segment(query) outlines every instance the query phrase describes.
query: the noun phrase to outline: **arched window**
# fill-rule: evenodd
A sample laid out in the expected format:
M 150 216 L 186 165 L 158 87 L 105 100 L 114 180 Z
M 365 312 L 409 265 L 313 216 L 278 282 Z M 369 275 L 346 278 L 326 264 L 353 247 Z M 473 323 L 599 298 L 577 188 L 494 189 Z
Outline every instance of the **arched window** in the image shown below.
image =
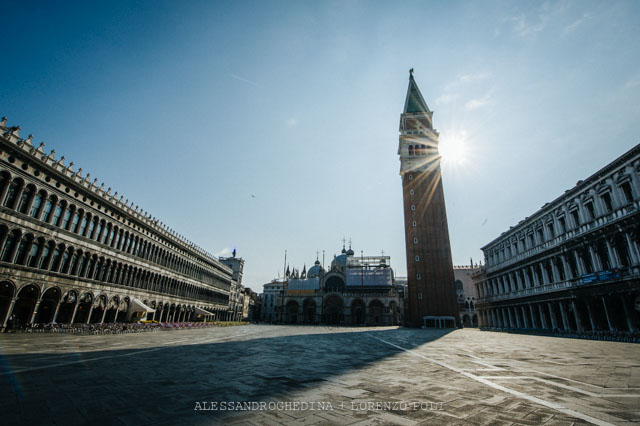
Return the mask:
M 54 211 L 52 219 L 52 225 L 57 226 L 58 226 L 62 212 L 62 207 L 61 205 L 57 205 Z
M 50 248 L 48 244 L 43 245 L 42 254 L 40 257 L 39 263 L 37 267 L 40 269 L 44 269 L 47 260 L 50 254 Z
M 23 192 L 20 198 L 18 205 L 17 211 L 26 215 L 29 202 L 35 190 L 33 186 L 29 185 Z
M 17 241 L 18 236 L 16 231 L 13 231 L 7 238 L 5 242 L 4 246 L 2 250 L 1 259 L 4 262 L 11 262 L 13 255 L 13 249 Z
M 30 267 L 36 267 L 37 257 L 38 252 L 40 248 L 40 245 L 38 241 L 34 241 L 29 254 L 27 260 L 26 264 Z
M 415 154 L 415 150 L 413 145 L 410 145 L 408 151 L 410 156 L 416 155 Z
M 78 229 L 78 225 L 80 220 L 80 216 L 78 212 L 73 213 L 73 217 L 70 228 L 69 230 L 74 233 L 76 233 Z
M 70 265 L 69 261 L 70 259 L 69 251 L 65 250 L 62 255 L 61 266 L 59 270 L 62 273 L 68 273 L 68 269 Z
M 59 261 L 61 254 L 59 247 L 55 247 L 54 252 L 53 250 L 52 258 L 50 264 L 50 271 L 54 272 L 58 271 Z
M 78 234 L 82 236 L 84 236 L 84 233 L 86 229 L 88 220 L 86 216 L 82 218 L 81 223 Z
M 23 265 L 26 259 L 26 250 L 28 245 L 31 240 L 31 239 L 25 236 L 21 240 L 18 246 L 14 260 L 16 264 Z
M 95 229 L 96 223 L 98 219 L 96 218 L 95 218 L 89 222 L 89 226 L 86 237 L 93 240 L 93 233 Z
M 19 181 L 15 180 L 13 181 L 12 181 L 8 189 L 7 193 L 5 197 L 4 206 L 9 208 L 13 208 L 15 203 L 18 192 L 19 191 L 20 185 Z
M 66 229 L 67 229 L 69 224 L 72 212 L 72 210 L 74 210 L 73 206 L 70 206 L 65 210 L 62 222 L 60 226 L 61 228 Z
M 35 195 L 31 208 L 29 215 L 34 218 L 37 218 L 42 202 L 43 196 L 39 193 Z
M 50 216 L 53 205 L 51 198 L 46 201 L 42 211 L 41 220 L 45 222 L 45 223 L 49 221 L 48 220 Z

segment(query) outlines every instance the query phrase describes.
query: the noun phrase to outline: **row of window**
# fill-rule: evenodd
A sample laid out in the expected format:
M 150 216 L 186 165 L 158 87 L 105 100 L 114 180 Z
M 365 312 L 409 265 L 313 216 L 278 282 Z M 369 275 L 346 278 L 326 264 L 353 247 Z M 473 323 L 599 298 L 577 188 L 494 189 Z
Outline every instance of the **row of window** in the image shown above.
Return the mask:
M 568 229 L 576 229 L 581 225 L 592 221 L 598 217 L 612 212 L 615 208 L 620 207 L 632 202 L 634 200 L 632 187 L 630 181 L 627 180 L 619 185 L 616 192 L 610 190 L 602 193 L 598 197 L 600 201 L 597 207 L 593 198 L 583 202 L 581 206 L 577 206 L 568 211 L 568 215 L 571 219 L 569 225 L 564 215 L 557 217 L 555 221 L 551 221 L 536 230 L 527 234 L 514 242 L 510 243 L 503 249 L 494 251 L 487 259 L 488 266 L 491 266 L 509 259 L 525 251 L 543 243 L 552 240 L 557 236 L 564 234 Z
M 16 230 L 10 231 L 3 224 L 0 228 L 0 261 L 43 270 L 60 273 L 83 279 L 92 280 L 146 290 L 188 298 L 217 303 L 226 305 L 228 301 L 228 296 L 215 291 L 152 272 L 89 252 L 59 244 L 52 240 L 47 241 L 42 237 L 37 238 L 30 234 L 22 235 L 22 231 Z
M 131 233 L 94 214 L 87 212 L 64 200 L 60 200 L 54 195 L 49 195 L 43 190 L 38 191 L 33 184 L 27 184 L 20 178 L 11 179 L 9 172 L 3 171 L 0 175 L 0 198 L 3 206 L 15 210 L 20 213 L 107 246 L 111 248 L 168 268 L 174 271 L 206 283 L 213 284 L 217 283 L 217 277 L 212 272 L 178 256 L 149 241 Z
M 526 288 L 579 278 L 583 275 L 619 267 L 627 267 L 631 265 L 630 247 L 624 235 L 617 234 L 610 243 L 603 239 L 598 240 L 592 246 L 582 246 L 567 252 L 562 256 L 557 256 L 522 268 L 491 279 L 480 284 L 479 293 L 483 296 L 490 296 L 504 294 Z

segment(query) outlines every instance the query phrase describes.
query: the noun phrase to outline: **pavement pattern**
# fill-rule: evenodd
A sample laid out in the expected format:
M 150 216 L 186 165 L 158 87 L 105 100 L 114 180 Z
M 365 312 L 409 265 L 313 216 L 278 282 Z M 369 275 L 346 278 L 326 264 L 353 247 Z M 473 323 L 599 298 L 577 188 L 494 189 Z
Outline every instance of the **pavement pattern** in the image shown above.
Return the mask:
M 81 336 L 58 334 L 4 334 L 0 336 L 0 419 L 1 425 L 200 425 L 231 424 L 278 425 L 334 424 L 349 425 L 395 424 L 404 425 L 503 425 L 640 424 L 640 346 L 634 344 L 509 334 L 468 329 L 451 331 L 392 328 L 349 328 L 310 326 L 249 325 L 245 326 L 115 335 Z

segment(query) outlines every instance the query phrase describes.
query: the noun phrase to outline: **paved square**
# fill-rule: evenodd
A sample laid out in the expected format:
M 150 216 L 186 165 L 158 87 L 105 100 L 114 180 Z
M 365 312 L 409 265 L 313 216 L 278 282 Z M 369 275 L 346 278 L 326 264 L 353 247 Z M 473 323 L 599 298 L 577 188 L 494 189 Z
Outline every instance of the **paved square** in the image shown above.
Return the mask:
M 0 409 L 2 425 L 104 425 L 315 424 L 445 424 L 498 425 L 636 424 L 640 423 L 640 346 L 633 344 L 565 339 L 486 332 L 470 329 L 446 331 L 387 328 L 352 328 L 253 325 L 249 326 L 98 336 L 4 334 L 0 338 Z

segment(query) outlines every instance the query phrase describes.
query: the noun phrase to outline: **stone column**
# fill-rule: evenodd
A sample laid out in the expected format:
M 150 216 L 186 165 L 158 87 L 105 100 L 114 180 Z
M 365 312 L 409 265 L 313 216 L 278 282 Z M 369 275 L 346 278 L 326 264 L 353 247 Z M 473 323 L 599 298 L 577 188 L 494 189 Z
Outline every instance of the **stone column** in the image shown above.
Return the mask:
M 603 305 L 605 313 L 605 314 L 609 328 L 610 331 L 614 331 L 614 326 L 613 328 L 612 323 L 609 315 L 608 310 L 606 303 L 605 297 L 603 296 L 601 296 L 601 298 Z
M 94 308 L 93 303 L 91 303 L 90 308 L 90 310 L 87 317 L 86 324 L 89 324 L 91 319 L 92 312 Z
M 576 305 L 575 300 L 571 299 L 571 305 L 573 310 L 576 323 L 577 331 L 582 332 L 584 332 L 584 328 Z
M 525 287 L 521 275 L 521 270 L 517 270 L 515 273 L 517 285 L 518 290 L 523 290 Z
M 18 298 L 14 297 L 11 302 L 4 319 L 3 320 L 2 330 L 6 330 L 8 323 L 9 318 L 12 314 L 17 299 Z
M 565 255 L 561 255 L 560 257 L 563 270 L 564 270 L 565 279 L 568 280 L 571 278 L 575 278 L 577 277 L 573 277 L 567 261 Z
M 33 311 L 30 322 L 32 324 L 34 324 L 34 322 L 38 313 L 40 304 L 41 302 L 39 299 L 36 303 L 34 308 Z
M 601 265 L 598 257 L 593 249 L 594 248 L 590 245 L 588 248 L 590 257 L 591 258 L 593 267 L 595 271 L 600 271 L 603 269 L 602 265 Z
M 70 320 L 69 324 L 73 324 L 75 319 L 76 314 L 80 303 L 78 302 L 80 301 L 76 300 L 73 313 L 72 314 L 71 320 Z
M 62 302 L 58 302 L 56 308 L 51 322 L 53 323 L 57 323 L 57 316 L 60 308 L 62 304 Z
M 558 302 L 560 307 L 561 316 L 563 323 L 564 330 L 570 330 L 568 319 L 564 305 L 564 303 L 562 300 Z
M 629 331 L 630 332 L 636 331 L 634 329 L 634 327 L 633 320 L 631 316 L 631 312 L 630 312 L 628 307 L 626 301 L 622 295 L 618 295 L 619 299 L 623 307 L 625 317 Z
M 620 262 L 614 251 L 610 242 L 608 238 L 605 238 L 605 242 L 607 250 L 609 257 L 611 268 L 612 269 L 620 267 Z
M 580 255 L 578 254 L 577 250 L 574 250 L 573 252 L 575 259 L 576 263 L 576 267 L 579 275 L 583 275 L 587 272 L 586 271 L 585 267 Z
M 529 323 L 529 319 L 527 315 L 525 306 L 521 304 L 520 308 L 524 324 L 525 328 L 531 328 Z
M 523 328 L 519 311 L 519 305 L 518 307 L 517 305 L 513 307 L 515 314 L 516 324 L 519 329 Z
M 107 310 L 108 312 L 107 305 L 105 305 L 105 308 L 103 310 L 103 314 L 101 319 L 100 324 L 103 324 L 104 322 L 104 320 L 106 316 Z
M 536 324 L 535 317 L 532 305 L 530 304 L 528 304 L 530 316 L 531 316 L 531 320 L 532 328 L 536 329 L 537 328 L 538 328 Z
M 510 328 L 515 328 L 515 325 L 512 313 L 512 311 L 511 307 L 506 307 L 508 315 L 509 323 Z
M 527 273 L 527 269 L 526 267 L 522 269 L 522 271 L 524 278 L 525 282 L 525 286 L 528 288 L 533 287 L 533 286 L 529 277 L 529 274 Z
M 556 263 L 552 260 L 554 259 L 550 259 L 549 261 L 551 265 L 551 268 L 554 279 L 554 282 L 559 282 L 561 281 L 560 276 L 558 272 Z
M 543 308 L 544 304 L 539 304 L 536 306 L 539 314 L 540 319 L 540 323 L 543 329 L 548 329 L 548 326 L 545 318 L 543 312 Z
M 624 234 L 628 249 L 629 255 L 631 259 L 631 263 L 634 265 L 640 263 L 640 259 L 639 261 L 640 256 L 636 250 L 635 245 L 631 239 L 628 233 L 625 232 Z
M 558 328 L 556 320 L 555 313 L 553 309 L 553 305 L 552 301 L 547 303 L 549 311 L 552 327 L 554 330 Z
M 543 282 L 543 284 L 547 284 L 550 283 L 549 277 L 548 277 L 546 269 L 544 266 L 543 262 L 539 262 L 541 263 L 538 263 L 539 270 L 540 270 Z

